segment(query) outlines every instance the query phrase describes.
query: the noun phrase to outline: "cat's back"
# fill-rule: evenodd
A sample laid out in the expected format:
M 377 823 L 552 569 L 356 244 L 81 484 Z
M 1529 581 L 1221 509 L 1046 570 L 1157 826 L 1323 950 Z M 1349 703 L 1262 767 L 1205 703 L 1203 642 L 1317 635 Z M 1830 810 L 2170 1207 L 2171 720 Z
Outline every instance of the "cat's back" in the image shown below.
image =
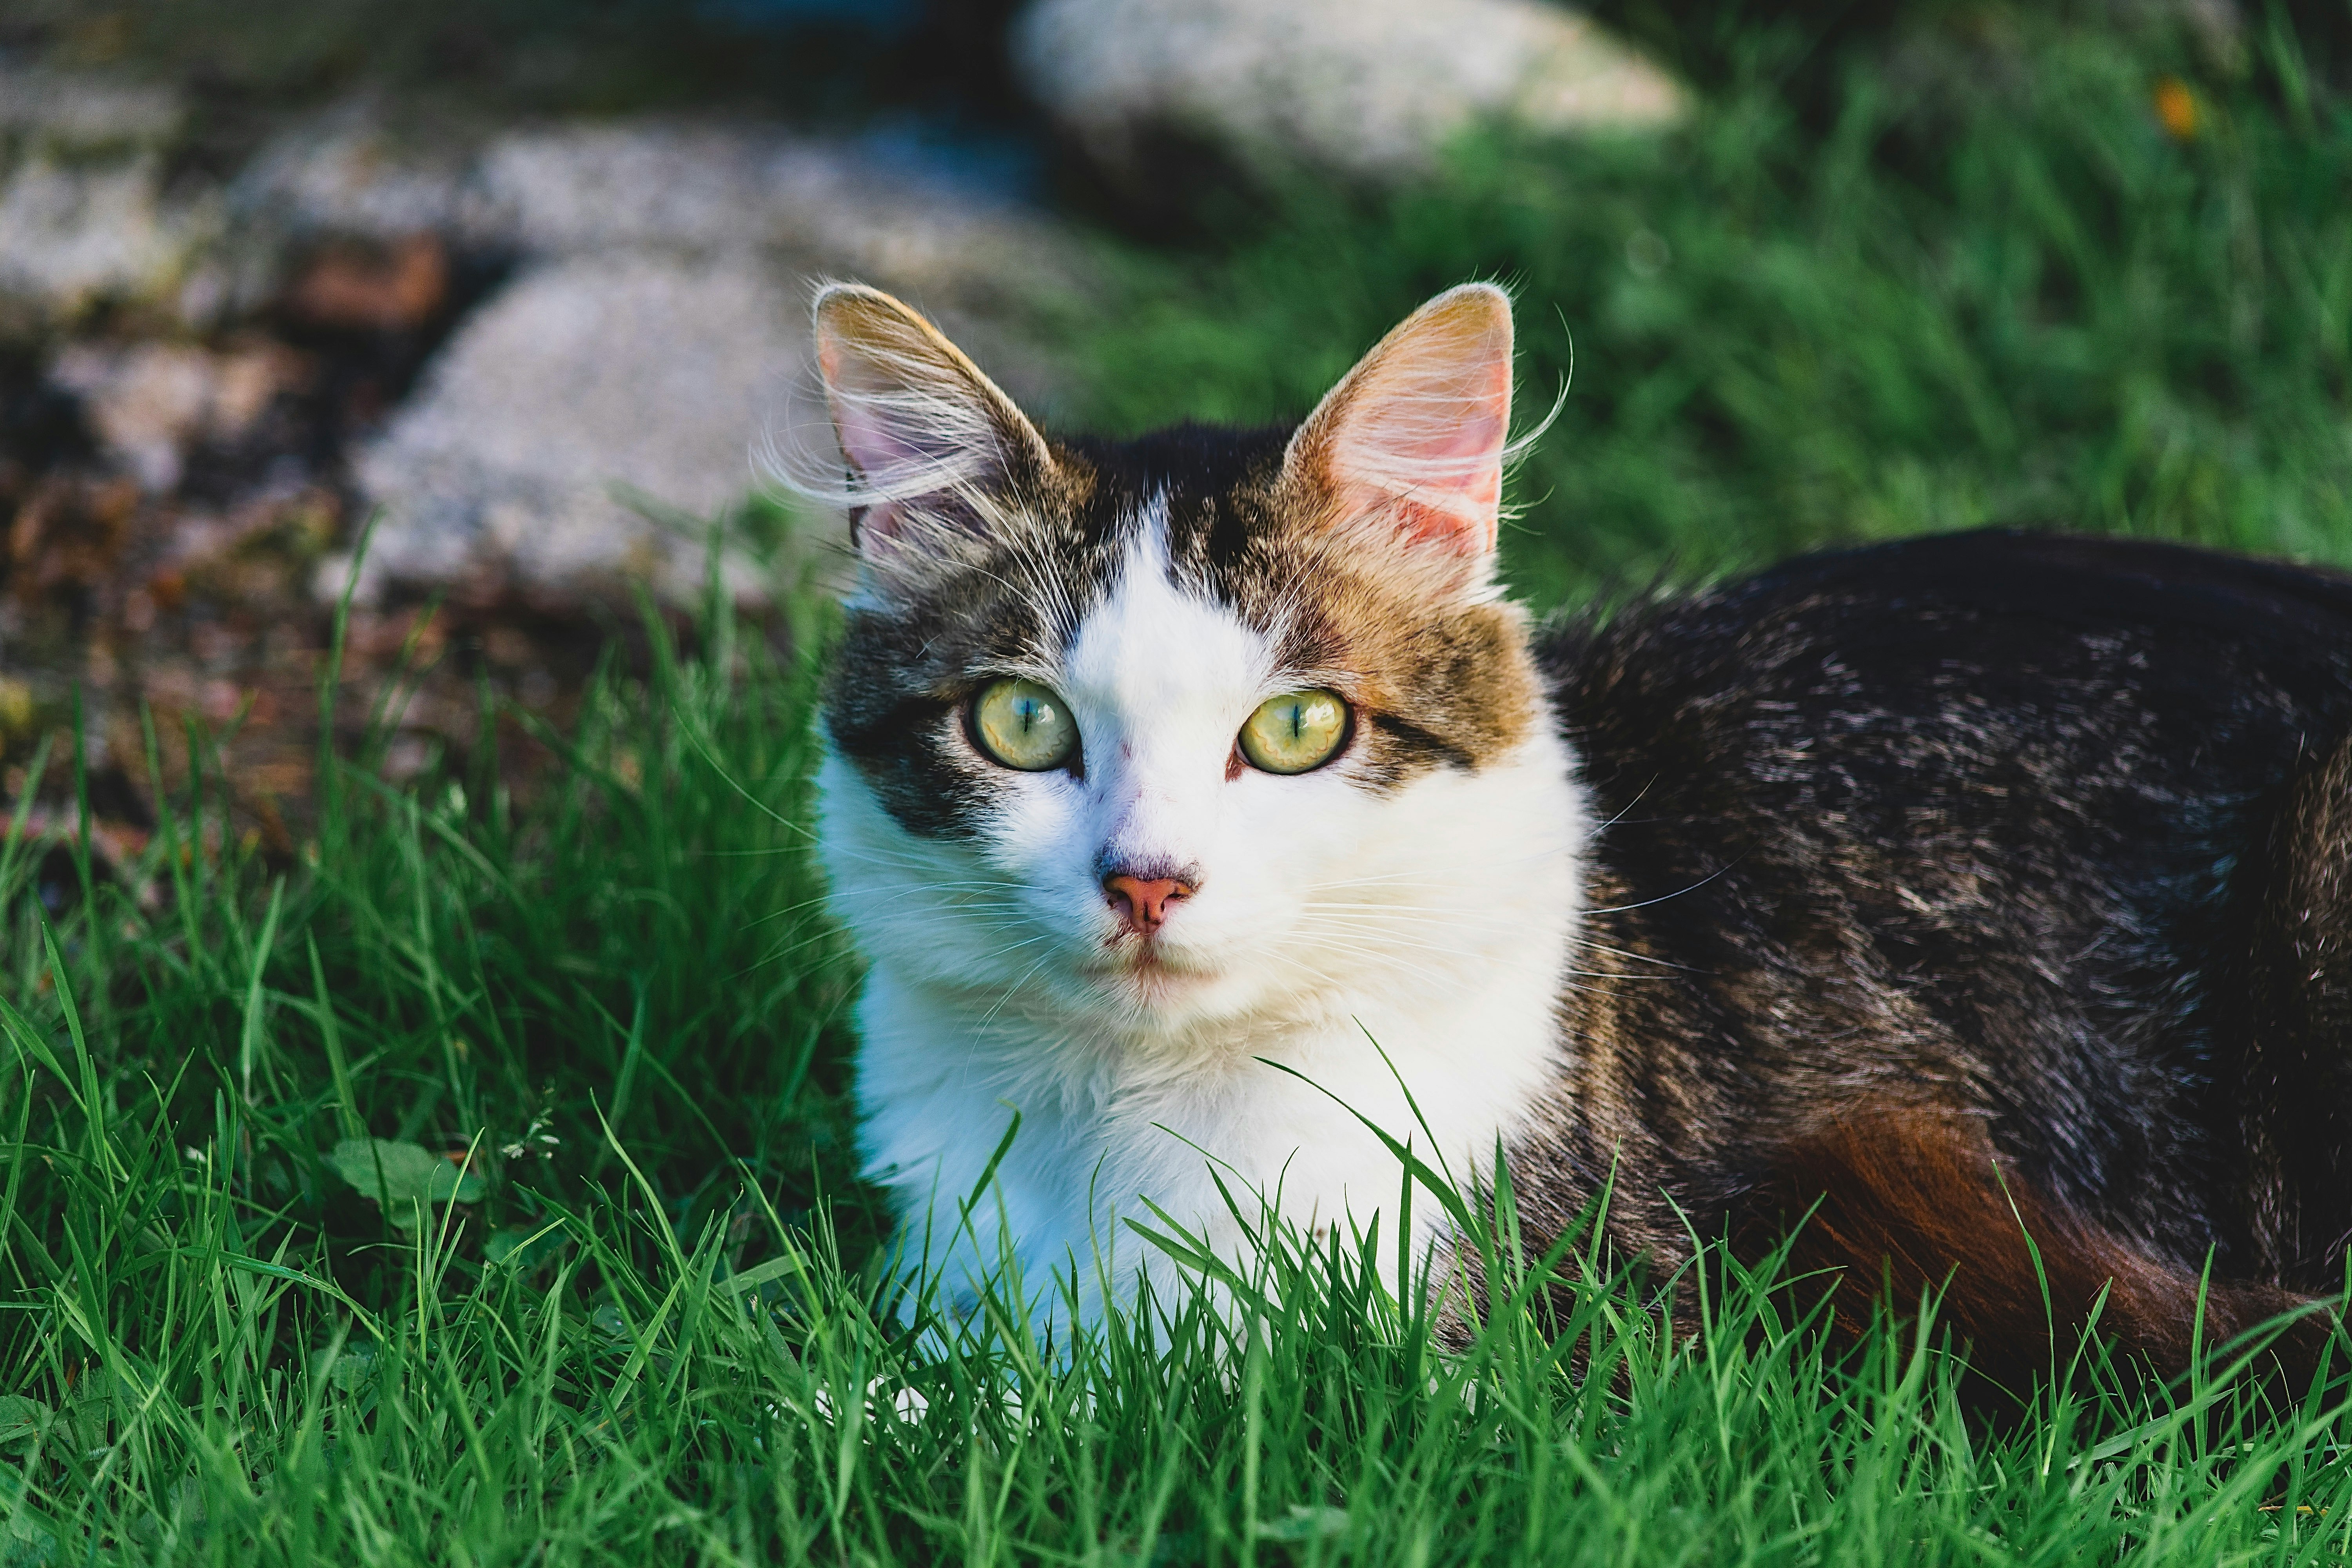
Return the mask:
M 1723 1211 L 1770 1176 L 1793 1129 L 1887 1089 L 1964 1109 L 2051 1195 L 2166 1252 L 2191 1258 L 2232 1229 L 2226 1194 L 2243 1183 L 2228 1083 L 2246 1050 L 2242 956 L 2263 897 L 2262 848 L 2289 792 L 2352 733 L 2352 577 L 2142 542 L 1985 531 L 1804 558 L 1711 593 L 1643 604 L 1550 634 L 1542 660 L 1592 799 L 1594 898 L 1579 1013 L 1583 1103 L 1617 1108 L 1621 1125 L 1585 1128 L 1591 1153 L 1638 1132 L 1670 1181 Z
M 2352 576 L 2159 543 L 1989 531 L 1808 557 L 1710 593 L 1652 602 L 1551 633 L 1541 657 L 1600 816 L 1619 825 L 1603 841 L 1662 857 L 1720 851 L 1726 833 L 1948 850 L 1984 836 L 2072 858 L 2148 851 L 2210 831 L 2352 729 Z
M 1805 557 L 1707 593 L 1650 602 L 1553 630 L 1543 648 L 1544 664 L 1572 728 L 1600 730 L 1637 713 L 1643 732 L 1671 718 L 1679 739 L 1736 722 L 1781 742 L 1824 721 L 1864 732 L 1928 724 L 1955 740 L 1981 714 L 1999 731 L 2005 719 L 2095 743 L 2115 726 L 2146 719 L 2196 731 L 2191 744 L 2245 739 L 2279 719 L 2352 718 L 2352 576 L 2161 542 L 1990 531 L 1934 537 Z

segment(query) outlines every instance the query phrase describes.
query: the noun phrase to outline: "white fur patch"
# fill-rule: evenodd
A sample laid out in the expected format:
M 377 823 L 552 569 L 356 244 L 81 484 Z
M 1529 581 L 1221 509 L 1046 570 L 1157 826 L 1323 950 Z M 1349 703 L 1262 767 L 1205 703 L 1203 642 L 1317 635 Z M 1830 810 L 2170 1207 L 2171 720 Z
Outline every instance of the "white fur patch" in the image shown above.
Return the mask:
M 1226 773 L 1236 731 L 1259 702 L 1293 689 L 1264 637 L 1172 582 L 1156 519 L 1143 519 L 1115 590 L 1088 616 L 1057 668 L 1034 672 L 1061 694 L 1079 726 L 1085 773 L 1005 773 L 1002 803 L 971 842 L 922 840 L 898 827 L 847 763 L 824 764 L 822 839 L 840 912 L 869 959 L 857 1075 L 868 1175 L 892 1192 L 911 1237 L 956 1284 L 991 1267 L 1007 1241 L 1037 1294 L 1053 1270 L 1075 1268 L 1086 1313 L 1140 1268 L 1166 1284 L 1170 1261 L 1123 1226 L 1150 1201 L 1225 1250 L 1241 1242 L 1211 1173 L 1279 1200 L 1282 1216 L 1309 1227 L 1394 1214 L 1402 1172 L 1352 1110 L 1426 1151 L 1406 1089 L 1457 1180 L 1488 1165 L 1496 1142 L 1521 1127 L 1559 1057 L 1555 1015 L 1579 915 L 1587 816 L 1565 746 L 1545 723 L 1514 754 L 1473 773 L 1440 769 L 1383 795 L 1351 778 L 1348 758 L 1307 774 Z M 1105 853 L 1195 868 L 1198 890 L 1170 910 L 1156 970 L 1140 975 L 1110 946 L 1118 927 L 1097 883 Z M 1017 1110 L 1021 1130 L 961 1235 L 958 1219 Z M 1425 1242 L 1438 1206 L 1423 1199 L 1412 1210 Z

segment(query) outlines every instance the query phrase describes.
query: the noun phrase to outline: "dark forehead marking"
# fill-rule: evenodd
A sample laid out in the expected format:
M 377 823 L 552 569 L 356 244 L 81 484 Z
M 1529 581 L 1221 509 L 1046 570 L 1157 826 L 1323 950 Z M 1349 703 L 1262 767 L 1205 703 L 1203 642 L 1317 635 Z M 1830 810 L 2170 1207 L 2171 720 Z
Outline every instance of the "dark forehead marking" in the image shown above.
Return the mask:
M 1163 489 L 1200 496 L 1220 494 L 1254 482 L 1277 464 L 1291 430 L 1282 426 L 1242 430 L 1188 422 L 1122 441 L 1077 437 L 1061 443 L 1086 458 L 1107 486 L 1131 497 L 1144 497 Z
M 1178 575 L 1223 601 L 1236 605 L 1233 578 L 1236 566 L 1277 523 L 1264 511 L 1263 501 L 1279 468 L 1291 431 L 1283 426 L 1242 430 L 1188 423 L 1121 442 L 1080 441 L 1070 446 L 1094 466 L 1099 479 L 1096 505 L 1110 509 L 1098 526 L 1105 543 L 1124 543 L 1110 532 L 1156 499 L 1164 500 L 1171 564 Z
M 887 810 L 909 832 L 932 838 L 973 836 L 1003 783 L 961 738 L 956 711 L 989 669 L 1016 657 L 1051 662 L 1112 583 L 1138 519 L 1156 498 L 1166 498 L 1172 563 L 1180 575 L 1234 603 L 1211 557 L 1238 560 L 1270 524 L 1235 500 L 1262 492 L 1280 460 L 1286 431 L 1238 432 L 1195 425 L 1173 427 L 1124 442 L 1078 437 L 1054 442 L 1057 468 L 1015 498 L 1028 521 L 969 567 L 908 583 L 887 601 L 852 609 L 826 704 L 826 725 L 836 747 L 861 768 Z
M 1120 441 L 1078 435 L 1052 441 L 1060 474 L 1020 498 L 1030 521 L 967 571 L 950 571 L 878 611 L 853 614 L 844 658 L 867 678 L 950 701 L 975 668 L 1014 655 L 1051 661 L 1114 580 L 1139 518 L 1157 500 L 1166 500 L 1171 562 L 1180 575 L 1234 603 L 1219 564 L 1237 560 L 1275 525 L 1247 504 L 1277 468 L 1288 432 L 1283 429 L 1237 430 L 1189 423 Z
M 1247 623 L 1265 626 L 1267 609 L 1283 596 L 1272 592 L 1266 555 L 1285 553 L 1275 542 L 1291 531 L 1269 504 L 1291 431 L 1285 426 L 1241 429 L 1187 423 L 1123 441 L 1082 438 L 1066 443 L 1064 449 L 1088 467 L 1094 479 L 1084 533 L 1091 538 L 1096 581 L 1108 582 L 1133 535 L 1135 521 L 1156 510 L 1162 520 L 1170 570 L 1181 585 L 1235 612 Z

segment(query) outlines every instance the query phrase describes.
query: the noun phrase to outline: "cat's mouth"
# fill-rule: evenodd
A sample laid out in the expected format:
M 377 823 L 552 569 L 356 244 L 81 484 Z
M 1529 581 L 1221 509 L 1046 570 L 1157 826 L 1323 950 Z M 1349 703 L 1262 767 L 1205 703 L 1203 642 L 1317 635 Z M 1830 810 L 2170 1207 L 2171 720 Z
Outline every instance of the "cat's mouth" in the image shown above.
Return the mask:
M 1097 979 L 1133 988 L 1149 999 L 1157 999 L 1196 986 L 1214 977 L 1211 969 L 1171 951 L 1155 939 L 1123 937 L 1106 944 L 1097 960 L 1087 967 Z

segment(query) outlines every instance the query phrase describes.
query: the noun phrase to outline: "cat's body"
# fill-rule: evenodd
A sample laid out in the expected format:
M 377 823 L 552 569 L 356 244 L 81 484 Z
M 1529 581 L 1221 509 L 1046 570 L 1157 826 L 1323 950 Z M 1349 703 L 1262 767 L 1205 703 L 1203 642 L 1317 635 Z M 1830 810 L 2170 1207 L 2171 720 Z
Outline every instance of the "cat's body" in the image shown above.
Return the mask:
M 1816 1197 L 1799 1261 L 1893 1270 L 1899 1298 L 1954 1274 L 1950 1316 L 2029 1365 L 2044 1315 L 2020 1219 L 2042 1244 L 2058 1314 L 2078 1318 L 2111 1279 L 2107 1327 L 2168 1362 L 2184 1353 L 2209 1252 L 2209 1326 L 2244 1327 L 2305 1292 L 2339 1293 L 2352 1215 L 2352 892 L 2346 735 L 2352 731 L 2352 580 L 2167 545 L 1990 532 L 1933 539 L 1797 561 L 1722 592 L 1649 605 L 1546 639 L 1542 660 L 1603 830 L 1591 846 L 1582 984 L 1563 1020 L 1569 1055 L 1546 1131 L 1515 1151 L 1514 1170 L 1561 1173 L 1538 1188 L 1538 1225 L 1562 1220 L 1613 1159 L 1620 1240 L 1672 1254 L 1687 1231 L 1771 1240 Z
M 2331 1285 L 2352 1219 L 2345 1143 L 2352 929 L 2352 582 L 2161 547 L 1988 534 L 1801 561 L 1745 584 L 1538 636 L 1490 584 L 1508 395 L 1508 311 L 1495 290 L 1447 294 L 1391 334 L 1296 433 L 1174 432 L 1132 443 L 1048 443 L 919 317 L 870 290 L 835 289 L 819 303 L 820 341 L 866 563 L 829 707 L 824 837 L 840 910 L 871 961 L 858 1079 L 870 1167 L 954 1287 L 1010 1247 L 1033 1277 L 1075 1268 L 1084 1311 L 1161 1256 L 1122 1229 L 1151 1205 L 1230 1246 L 1229 1195 L 1264 1192 L 1303 1226 L 1395 1217 L 1401 1173 L 1359 1112 L 1476 1180 L 1499 1142 L 1539 1239 L 1610 1184 L 1612 1238 L 1672 1263 L 1709 1233 L 1766 1246 L 1819 1198 L 1802 1256 L 1909 1290 L 1952 1276 L 1952 1316 L 1991 1352 L 2026 1352 L 2047 1321 L 2020 1222 L 2037 1237 L 2059 1311 L 2079 1315 L 2110 1280 L 2109 1328 L 2162 1360 L 2184 1355 L 2209 1251 L 2213 1324 L 2237 1327 Z

